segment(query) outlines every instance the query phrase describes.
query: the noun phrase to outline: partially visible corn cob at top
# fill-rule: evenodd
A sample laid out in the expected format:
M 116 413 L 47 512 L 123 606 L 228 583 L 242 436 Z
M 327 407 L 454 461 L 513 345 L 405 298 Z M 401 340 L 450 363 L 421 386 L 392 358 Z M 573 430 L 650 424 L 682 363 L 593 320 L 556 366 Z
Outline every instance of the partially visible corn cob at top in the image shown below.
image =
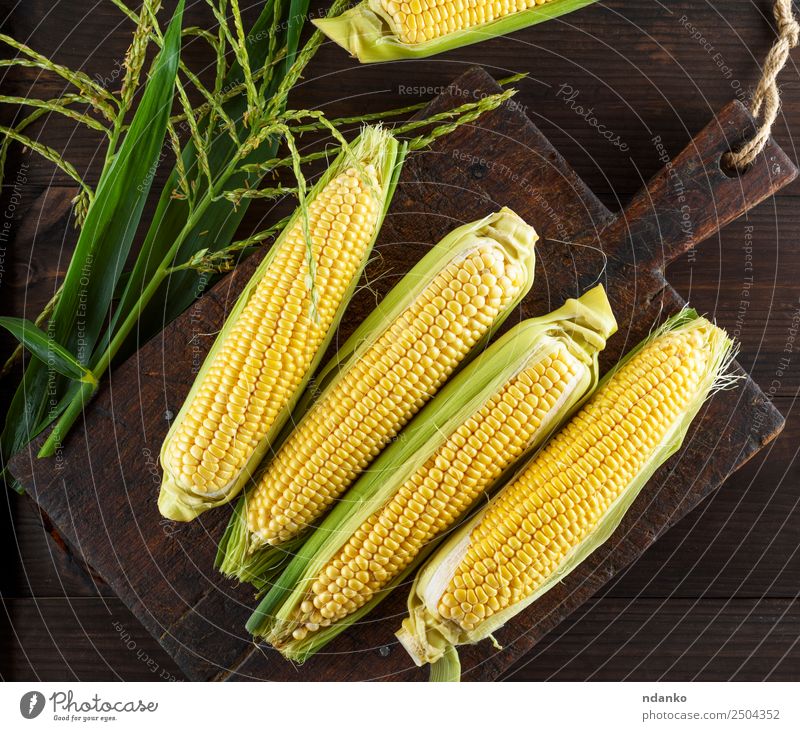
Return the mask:
M 249 631 L 265 638 L 290 659 L 303 660 L 371 609 L 418 564 L 435 543 L 527 451 L 539 444 L 597 383 L 597 354 L 617 326 L 601 286 L 576 301 L 572 300 L 552 314 L 519 324 L 451 381 L 365 474 L 298 553 L 248 623 Z
M 689 310 L 679 313 L 642 344 L 605 378 L 594 395 L 547 445 L 533 457 L 484 509 L 451 537 L 428 561 L 414 581 L 409 600 L 409 614 L 397 636 L 417 663 L 437 663 L 436 674 L 442 679 L 457 679 L 459 671 L 455 646 L 485 639 L 563 578 L 610 536 L 645 483 L 660 465 L 679 448 L 690 424 L 709 394 L 727 380 L 724 374 L 732 357 L 732 343 L 724 331 Z
M 338 17 L 313 20 L 314 24 L 329 37 L 364 63 L 415 57 L 425 57 L 498 36 L 560 16 L 591 4 L 595 0 L 364 0 Z
M 255 488 L 246 492 L 219 549 L 218 564 L 223 573 L 260 585 L 269 578 L 269 570 L 285 558 L 314 524 L 469 355 L 496 330 L 532 286 L 535 267 L 535 230 L 507 208 L 458 228 L 446 236 L 400 282 L 345 345 L 319 379 L 322 391 L 257 479 Z
M 352 145 L 345 148 L 307 197 L 305 211 L 298 209 L 257 269 L 226 320 L 162 446 L 160 459 L 164 474 L 158 508 L 164 516 L 176 520 L 190 520 L 210 508 L 228 502 L 237 495 L 278 434 L 321 357 L 352 294 L 378 232 L 396 182 L 403 153 L 393 135 L 380 127 L 368 127 Z

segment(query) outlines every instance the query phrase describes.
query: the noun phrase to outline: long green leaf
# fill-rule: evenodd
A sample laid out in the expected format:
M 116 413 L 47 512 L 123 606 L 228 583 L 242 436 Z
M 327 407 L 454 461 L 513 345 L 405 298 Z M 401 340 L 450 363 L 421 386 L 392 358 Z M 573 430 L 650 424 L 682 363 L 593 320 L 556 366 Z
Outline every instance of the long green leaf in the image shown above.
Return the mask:
M 288 51 L 284 65 L 285 69 L 284 73 L 290 69 L 296 58 L 300 37 L 308 11 L 309 4 L 309 0 L 292 0 L 290 4 L 289 13 L 287 21 L 287 36 L 286 43 Z
M 48 337 L 76 355 L 80 363 L 88 363 L 103 327 L 107 322 L 113 294 L 133 240 L 161 153 L 172 102 L 181 44 L 181 26 L 184 0 L 180 0 L 165 37 L 163 49 L 153 63 L 149 81 L 124 140 L 112 163 L 104 170 L 66 275 L 62 294 L 50 320 Z M 10 456 L 18 451 L 45 425 L 53 420 L 61 407 L 54 398 L 63 393 L 65 384 L 59 379 L 52 383 L 53 376 L 45 364 L 34 359 L 26 368 L 22 382 L 10 406 L 0 444 L 3 466 Z
M 53 340 L 33 323 L 27 319 L 2 316 L 0 320 L 0 326 L 9 331 L 27 349 L 42 362 L 48 365 L 57 372 L 71 379 L 91 383 L 97 382 L 92 372 L 79 362 L 74 355 Z

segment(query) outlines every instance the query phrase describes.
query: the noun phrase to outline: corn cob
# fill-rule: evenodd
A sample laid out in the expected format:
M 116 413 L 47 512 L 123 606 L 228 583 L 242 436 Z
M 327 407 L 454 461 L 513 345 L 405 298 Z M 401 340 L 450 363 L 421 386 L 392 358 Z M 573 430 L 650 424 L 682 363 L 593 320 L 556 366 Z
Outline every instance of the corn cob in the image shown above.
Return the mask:
M 344 150 L 306 198 L 305 207 L 297 210 L 243 291 L 220 332 L 162 446 L 160 459 L 164 474 L 158 508 L 164 516 L 176 520 L 190 520 L 210 508 L 228 502 L 236 496 L 279 433 L 332 336 L 372 248 L 394 188 L 403 152 L 391 134 L 378 127 L 366 128 L 358 140 Z
M 688 309 L 670 320 L 604 379 L 595 394 L 559 433 L 527 463 L 484 509 L 451 537 L 428 561 L 414 581 L 409 600 L 409 614 L 397 636 L 418 664 L 442 662 L 436 673 L 447 679 L 456 679 L 459 664 L 453 647 L 486 638 L 564 577 L 610 536 L 645 483 L 657 468 L 680 447 L 689 425 L 710 393 L 731 380 L 724 375 L 732 355 L 732 344 L 725 332 Z
M 320 378 L 321 390 L 312 406 L 301 404 L 304 416 L 259 477 L 232 518 L 234 525 L 224 538 L 218 562 L 222 572 L 259 585 L 269 578 L 270 570 L 301 542 L 306 528 L 316 522 L 455 370 L 502 322 L 533 285 L 536 232 L 509 209 L 503 210 L 452 231 L 407 275 L 347 343 Z
M 263 636 L 289 658 L 302 661 L 371 609 L 421 561 L 442 535 L 503 477 L 512 464 L 542 441 L 597 383 L 597 353 L 617 326 L 602 288 L 597 288 L 579 300 L 572 300 L 551 315 L 520 323 L 460 373 L 440 393 L 362 477 L 307 542 L 287 568 L 247 625 L 254 635 Z
M 337 17 L 314 20 L 314 24 L 333 40 L 363 63 L 385 61 L 403 58 L 421 58 L 498 36 L 560 16 L 591 4 L 593 0 L 363 0 L 358 4 Z

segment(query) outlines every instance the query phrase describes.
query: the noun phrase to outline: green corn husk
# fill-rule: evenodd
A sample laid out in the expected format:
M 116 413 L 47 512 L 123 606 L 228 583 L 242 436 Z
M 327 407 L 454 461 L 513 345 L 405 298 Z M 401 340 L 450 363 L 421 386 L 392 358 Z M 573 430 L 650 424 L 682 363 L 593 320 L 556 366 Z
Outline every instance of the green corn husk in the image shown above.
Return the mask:
M 211 508 L 227 503 L 237 496 L 280 433 L 336 331 L 339 321 L 350 299 L 379 232 L 395 188 L 405 154 L 406 147 L 380 126 L 366 127 L 358 139 L 340 154 L 311 190 L 306 199 L 306 205 L 337 175 L 350 166 L 358 168 L 371 162 L 379 172 L 383 205 L 377 221 L 373 237 L 361 263 L 340 303 L 326 335 L 299 386 L 266 435 L 252 452 L 245 467 L 225 489 L 210 495 L 187 490 L 177 483 L 173 475 L 165 469 L 159 499 L 159 511 L 166 517 L 174 520 L 189 521 Z M 302 206 L 297 209 L 239 297 L 203 364 L 181 410 L 175 419 L 161 449 L 161 465 L 165 464 L 165 456 L 170 440 L 177 429 L 224 339 L 274 258 L 275 253 L 294 223 L 304 214 Z
M 431 557 L 420 571 L 412 586 L 408 602 L 409 614 L 396 636 L 418 665 L 431 662 L 431 680 L 457 680 L 460 673 L 456 646 L 464 644 L 474 644 L 488 637 L 563 579 L 610 537 L 643 487 L 658 468 L 679 449 L 694 418 L 710 394 L 734 382 L 737 378 L 726 373 L 735 354 L 733 344 L 725 332 L 688 308 L 670 319 L 629 353 L 603 380 L 595 393 L 596 398 L 619 369 L 635 357 L 645 346 L 668 333 L 699 327 L 707 330 L 707 342 L 710 353 L 707 371 L 690 408 L 671 424 L 665 437 L 649 458 L 644 469 L 640 471 L 605 513 L 585 539 L 573 547 L 558 567 L 534 593 L 524 599 L 489 617 L 472 631 L 466 631 L 458 624 L 442 617 L 437 610 L 439 599 L 455 573 L 466 552 L 472 532 L 495 502 L 497 497 L 452 535 Z M 523 465 L 504 489 L 508 487 L 538 459 L 539 452 Z
M 480 351 L 530 289 L 534 281 L 536 232 L 510 209 L 504 208 L 497 212 L 455 229 L 434 246 L 388 294 L 337 352 L 299 402 L 292 419 L 281 439 L 281 444 L 293 425 L 300 425 L 303 417 L 317 401 L 324 401 L 326 396 L 384 333 L 418 298 L 420 294 L 438 274 L 455 260 L 466 255 L 486 239 L 500 243 L 511 260 L 525 269 L 526 281 L 518 294 L 498 316 L 492 326 L 472 349 L 465 362 Z M 240 501 L 220 544 L 216 561 L 217 567 L 227 575 L 252 584 L 259 590 L 265 587 L 285 560 L 293 554 L 307 536 L 302 534 L 291 540 L 275 546 L 258 541 L 246 528 L 247 493 Z M 253 481 L 258 485 L 260 475 Z
M 358 4 L 337 17 L 314 20 L 314 24 L 331 39 L 363 63 L 369 63 L 409 58 L 424 58 L 502 35 L 558 17 L 592 4 L 596 0 L 554 0 L 498 19 L 491 22 L 458 31 L 427 41 L 410 44 L 402 41 L 394 21 L 384 8 L 381 0 L 363 0 Z
M 396 494 L 406 481 L 446 442 L 449 437 L 518 373 L 558 347 L 564 347 L 575 360 L 578 371 L 573 383 L 564 393 L 561 401 L 525 446 L 527 451 L 535 448 L 574 410 L 593 389 L 598 380 L 597 353 L 604 348 L 606 340 L 616 329 L 616 323 L 602 287 L 597 287 L 578 300 L 571 300 L 551 314 L 525 321 L 514 327 L 486 351 L 454 377 L 402 433 L 402 438 L 386 448 L 370 470 L 361 477 L 295 556 L 247 623 L 247 628 L 253 635 L 264 638 L 291 660 L 302 661 L 319 650 L 345 629 L 368 613 L 418 566 L 435 546 L 441 534 L 422 549 L 402 572 L 392 578 L 364 605 L 346 617 L 299 640 L 292 637 L 296 624 L 292 616 L 319 572 L 366 520 Z M 502 484 L 503 475 L 492 486 Z

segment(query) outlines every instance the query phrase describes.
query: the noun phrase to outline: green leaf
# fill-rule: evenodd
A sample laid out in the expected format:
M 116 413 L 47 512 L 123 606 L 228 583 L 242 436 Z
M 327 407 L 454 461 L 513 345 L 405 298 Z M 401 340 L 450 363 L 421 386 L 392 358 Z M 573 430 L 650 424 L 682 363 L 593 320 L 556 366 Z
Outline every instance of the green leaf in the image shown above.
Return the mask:
M 27 319 L 11 317 L 0 317 L 0 326 L 7 330 L 18 339 L 20 343 L 43 363 L 57 372 L 71 379 L 89 383 L 98 383 L 96 379 L 90 370 L 81 364 L 72 353 L 57 343 L 48 335 Z
M 285 70 L 288 70 L 294 62 L 296 55 L 301 33 L 307 16 L 309 4 L 309 0 L 292 0 L 290 6 L 287 24 L 287 37 L 286 37 L 288 52 L 285 61 Z
M 154 61 L 145 91 L 122 144 L 110 165 L 104 169 L 64 281 L 63 291 L 50 320 L 50 331 L 54 340 L 76 356 L 80 363 L 88 363 L 103 327 L 107 323 L 111 301 L 134 237 L 161 153 L 168 119 L 171 109 L 180 51 L 182 15 L 184 0 L 180 0 L 165 37 L 162 50 Z M 37 359 L 26 368 L 22 382 L 11 403 L 0 442 L 0 452 L 5 462 L 31 439 L 39 425 L 49 424 L 63 407 L 57 400 L 66 387 L 63 380 L 50 385 L 48 369 Z

